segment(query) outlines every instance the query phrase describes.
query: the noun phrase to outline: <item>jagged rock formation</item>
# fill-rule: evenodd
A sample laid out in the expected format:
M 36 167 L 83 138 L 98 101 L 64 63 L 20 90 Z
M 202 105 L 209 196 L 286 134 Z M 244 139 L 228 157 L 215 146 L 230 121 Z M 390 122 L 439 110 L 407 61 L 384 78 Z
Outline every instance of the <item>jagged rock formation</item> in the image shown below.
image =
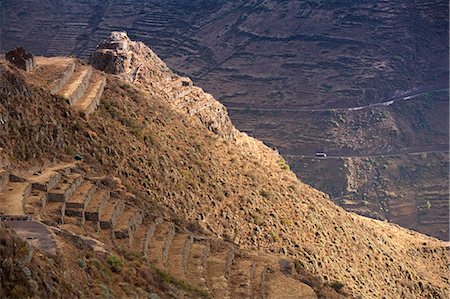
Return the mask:
M 127 74 L 116 76 L 106 75 L 107 81 L 100 107 L 86 120 L 71 112 L 70 105 L 51 96 L 45 75 L 40 82 L 30 74 L 25 76 L 8 65 L 2 65 L 0 99 L 4 116 L 7 121 L 0 132 L 0 145 L 13 162 L 27 161 L 29 169 L 39 164 L 35 159 L 65 159 L 68 153 L 82 153 L 91 167 L 119 177 L 140 198 L 123 200 L 125 206 L 140 207 L 147 212 L 151 211 L 149 204 L 153 203 L 173 218 L 191 228 L 185 234 L 196 230 L 215 239 L 226 239 L 242 249 L 265 254 L 283 254 L 288 260 L 295 259 L 298 269 L 319 275 L 321 282 L 343 286 L 343 291 L 352 295 L 370 298 L 395 297 L 444 298 L 449 288 L 446 264 L 447 244 L 387 223 L 350 214 L 333 204 L 326 195 L 300 182 L 277 153 L 255 140 L 243 134 L 235 133 L 235 138 L 228 137 L 235 131 L 224 112 L 220 114 L 223 124 L 215 134 L 197 114 L 189 115 L 188 111 L 200 103 L 220 105 L 200 90 L 190 86 L 189 80 L 180 78 L 167 71 L 157 58 L 143 59 L 135 80 Z M 216 269 L 223 269 L 232 260 L 219 241 L 218 251 L 211 245 L 211 253 L 217 254 L 208 267 L 206 276 L 211 276 L 208 288 L 219 297 L 229 296 L 223 293 L 224 277 L 213 275 Z M 170 259 L 171 251 L 165 244 L 173 243 L 180 250 L 180 243 L 185 245 L 190 236 L 176 234 L 168 221 L 162 228 L 160 241 L 153 250 L 160 255 L 155 262 Z M 60 200 L 48 215 L 62 215 L 63 199 L 77 190 L 90 193 L 92 189 L 75 177 L 65 177 L 60 190 L 50 197 Z M 128 209 L 119 203 L 97 227 L 114 227 L 116 210 L 119 218 Z M 64 214 L 63 221 L 79 215 L 85 204 L 68 200 L 70 217 Z M 180 108 L 173 104 L 178 92 L 184 88 L 199 91 L 179 100 Z M 95 217 L 95 210 L 85 214 L 85 223 L 92 222 L 87 217 Z M 236 281 L 239 275 L 225 274 L 227 281 Z M 244 259 L 241 267 L 249 268 L 248 260 Z M 59 71 L 62 75 L 69 67 L 60 67 Z M 168 265 L 169 270 L 176 273 L 177 267 Z M 214 113 L 208 112 L 208 116 L 215 122 Z M 13 204 L 10 209 L 18 209 L 21 205 Z M 141 47 L 142 53 L 150 53 L 148 49 Z M 178 261 L 185 259 L 176 254 Z M 62 222 L 59 216 L 54 222 Z M 126 235 L 119 232 L 116 237 Z
M 112 32 L 109 38 L 103 42 L 97 47 L 96 51 L 90 59 L 91 64 L 98 69 L 113 74 L 119 75 L 126 80 L 138 84 L 152 94 L 157 94 L 165 99 L 175 108 L 191 116 L 195 116 L 211 131 L 229 140 L 235 140 L 240 133 L 232 125 L 224 106 L 214 99 L 211 95 L 204 92 L 201 88 L 193 86 L 190 79 L 177 76 L 167 66 L 151 49 L 141 42 L 131 41 L 125 32 Z
M 98 69 L 108 73 L 120 75 L 125 79 L 131 82 L 136 81 L 141 71 L 145 71 L 144 77 L 148 74 L 159 74 L 162 72 L 170 72 L 169 68 L 166 65 L 151 49 L 141 42 L 131 41 L 126 33 L 127 32 L 112 32 L 108 38 L 97 46 L 95 53 L 91 56 L 90 61 L 91 65 Z M 146 69 L 151 65 L 152 69 Z

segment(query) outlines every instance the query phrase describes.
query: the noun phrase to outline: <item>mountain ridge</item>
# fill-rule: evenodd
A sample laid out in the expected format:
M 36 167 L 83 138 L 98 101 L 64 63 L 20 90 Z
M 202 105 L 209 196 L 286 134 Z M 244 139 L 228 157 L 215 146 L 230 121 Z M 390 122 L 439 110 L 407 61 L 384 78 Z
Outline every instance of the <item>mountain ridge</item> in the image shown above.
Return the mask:
M 447 197 L 448 174 L 437 178 L 432 170 L 438 164 L 439 173 L 446 172 L 446 152 L 425 156 L 419 161 L 412 155 L 404 155 L 393 158 L 372 160 L 370 153 L 407 153 L 410 146 L 428 147 L 433 144 L 435 150 L 448 146 L 448 93 L 428 93 L 414 100 L 416 104 L 403 102 L 393 105 L 343 113 L 326 108 L 360 107 L 385 101 L 414 89 L 426 89 L 436 85 L 448 86 L 448 1 L 387 1 L 332 2 L 319 0 L 307 1 L 210 1 L 198 0 L 182 3 L 177 0 L 161 0 L 149 2 L 111 0 L 100 5 L 97 1 L 82 3 L 60 0 L 56 10 L 52 1 L 44 0 L 37 5 L 32 2 L 5 1 L 1 45 L 3 51 L 22 45 L 34 53 L 42 55 L 74 55 L 85 58 L 92 54 L 97 44 L 114 30 L 127 31 L 132 38 L 149 44 L 178 73 L 187 75 L 230 108 L 230 116 L 237 128 L 279 150 L 289 162 L 298 176 L 314 186 L 330 194 L 334 201 L 349 210 L 398 223 L 448 241 L 448 212 L 444 216 L 443 198 Z M 360 164 L 360 154 L 368 155 L 362 167 L 349 169 L 350 173 L 361 172 L 361 178 L 356 182 L 359 187 L 350 193 L 341 182 L 350 180 L 346 173 L 346 166 Z M 302 157 L 311 156 L 318 150 L 337 156 L 352 156 L 339 161 L 323 161 Z M 287 106 L 326 109 L 323 113 L 318 112 L 282 111 Z M 338 180 L 329 180 L 324 172 L 337 174 Z M 386 142 L 372 143 L 373 135 Z M 269 111 L 251 108 L 270 107 Z M 401 214 L 401 220 L 390 215 Z M 363 140 L 360 134 L 371 136 Z M 397 181 L 395 186 L 388 181 Z
M 165 78 L 173 76 L 151 60 L 144 60 L 149 70 L 155 70 L 133 83 L 105 73 L 107 83 L 98 108 L 86 118 L 75 111 L 62 98 L 51 96 L 46 87 L 32 85 L 34 73 L 27 74 L 3 63 L 1 75 L 4 88 L 0 89 L 6 129 L 2 130 L 2 148 L 11 161 L 20 164 L 39 164 L 39 160 L 71 158 L 69 154 L 82 153 L 88 166 L 119 177 L 131 194 L 141 194 L 130 199 L 140 201 L 144 206 L 155 203 L 170 215 L 200 230 L 229 241 L 244 249 L 280 254 L 296 260 L 299 268 L 318 275 L 323 282 L 339 281 L 351 295 L 373 298 L 418 296 L 427 297 L 439 296 L 444 297 L 449 287 L 445 262 L 449 244 L 381 221 L 374 220 L 351 214 L 332 203 L 327 195 L 299 181 L 282 158 L 276 152 L 250 137 L 238 134 L 237 140 L 223 138 L 219 131 L 211 130 L 200 115 L 186 113 L 186 109 L 204 98 L 210 101 L 214 99 L 202 94 L 193 94 L 190 102 L 178 111 L 167 96 L 161 96 L 161 87 L 167 84 Z M 186 88 L 175 78 L 177 89 Z

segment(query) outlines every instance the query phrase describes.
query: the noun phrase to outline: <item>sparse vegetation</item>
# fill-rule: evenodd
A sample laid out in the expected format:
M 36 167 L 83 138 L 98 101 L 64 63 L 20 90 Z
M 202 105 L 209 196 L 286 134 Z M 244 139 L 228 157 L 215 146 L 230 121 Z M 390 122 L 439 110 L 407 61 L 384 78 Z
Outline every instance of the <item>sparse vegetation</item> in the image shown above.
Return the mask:
M 119 84 L 120 88 L 125 89 L 127 91 L 131 89 L 132 88 L 130 84 L 123 82 Z
M 282 158 L 280 158 L 279 163 L 280 167 L 284 170 L 290 171 L 290 167 L 288 163 Z
M 202 298 L 207 299 L 212 299 L 213 297 L 207 292 L 201 289 L 195 287 L 191 285 L 184 281 L 180 280 L 176 278 L 168 272 L 154 267 L 154 269 L 156 273 L 159 278 L 160 279 L 165 282 L 176 286 L 188 292 L 196 295 Z
M 115 256 L 108 256 L 107 261 L 110 267 L 113 272 L 120 272 L 122 269 L 124 265 L 124 263 L 119 257 Z
M 344 286 L 344 284 L 343 283 L 338 281 L 335 281 L 331 283 L 331 287 L 337 291 L 338 292 L 340 292 Z
M 266 199 L 270 199 L 272 196 L 271 192 L 270 192 L 266 190 L 261 190 L 260 193 L 260 195 Z

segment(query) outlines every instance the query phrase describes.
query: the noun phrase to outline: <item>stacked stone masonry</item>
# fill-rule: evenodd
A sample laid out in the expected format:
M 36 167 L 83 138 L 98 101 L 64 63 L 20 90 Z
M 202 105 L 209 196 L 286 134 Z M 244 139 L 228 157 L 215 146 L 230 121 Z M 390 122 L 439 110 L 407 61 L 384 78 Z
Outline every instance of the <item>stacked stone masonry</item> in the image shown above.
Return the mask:
M 12 216 L 6 207 L 15 205 L 0 205 L 0 213 L 2 221 L 27 221 L 60 227 L 70 231 L 70 227 L 80 227 L 86 233 L 90 232 L 101 241 L 106 243 L 110 242 L 116 250 L 126 251 L 140 256 L 157 267 L 212 294 L 216 298 L 270 298 L 271 281 L 266 274 L 269 270 L 280 274 L 281 259 L 276 256 L 268 256 L 255 253 L 245 253 L 235 246 L 221 240 L 195 234 L 169 220 L 150 215 L 131 203 L 117 192 L 108 188 L 98 179 L 92 179 L 74 164 L 50 167 L 24 177 L 16 175 L 23 182 L 11 182 L 6 171 L 0 172 L 1 183 L 0 200 L 5 193 L 16 192 L 14 198 L 19 206 L 23 208 L 21 216 Z M 298 298 L 316 298 L 312 289 L 298 281 L 293 280 L 308 292 L 300 294 Z M 10 188 L 14 184 L 20 184 L 21 188 Z M 104 240 L 101 236 L 109 236 L 110 240 Z

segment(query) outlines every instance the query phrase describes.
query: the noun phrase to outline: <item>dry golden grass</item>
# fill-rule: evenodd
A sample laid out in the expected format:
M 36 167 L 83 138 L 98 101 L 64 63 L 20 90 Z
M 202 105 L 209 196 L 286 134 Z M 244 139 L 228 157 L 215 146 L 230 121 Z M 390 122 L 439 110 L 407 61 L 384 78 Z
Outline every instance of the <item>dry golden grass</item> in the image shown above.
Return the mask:
M 36 163 L 53 158 L 64 159 L 67 153 L 82 153 L 92 168 L 119 177 L 129 189 L 138 194 L 143 208 L 156 202 L 169 213 L 185 222 L 194 224 L 210 234 L 226 237 L 245 249 L 279 253 L 298 260 L 300 267 L 330 283 L 338 282 L 343 284 L 342 291 L 366 298 L 444 297 L 449 288 L 446 264 L 447 248 L 443 242 L 390 224 L 353 215 L 336 206 L 322 193 L 301 182 L 286 168 L 279 155 L 258 141 L 237 132 L 236 140 L 227 140 L 208 130 L 198 118 L 173 109 L 160 93 L 130 85 L 117 77 L 110 76 L 99 109 L 86 121 L 71 113 L 67 105 L 54 100 L 49 94 L 24 83 L 8 66 L 2 66 L 1 81 L 12 94 L 9 98 L 0 93 L 1 103 L 12 117 L 8 122 L 9 129 L 2 132 L 0 146 L 5 149 L 12 161 L 26 161 Z M 18 86 L 25 86 L 32 97 L 22 95 Z M 20 113 L 20 118 L 13 117 L 14 113 Z

